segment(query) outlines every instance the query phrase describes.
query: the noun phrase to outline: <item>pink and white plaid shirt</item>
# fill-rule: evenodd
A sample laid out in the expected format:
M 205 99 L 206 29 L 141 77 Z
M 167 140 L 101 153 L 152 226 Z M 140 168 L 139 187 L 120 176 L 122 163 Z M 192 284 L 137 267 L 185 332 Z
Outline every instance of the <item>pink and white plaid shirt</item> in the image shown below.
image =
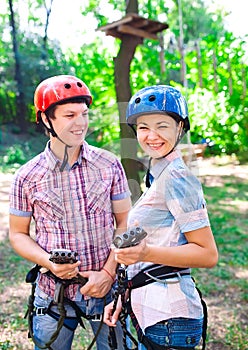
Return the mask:
M 114 229 L 114 216 L 112 212 L 112 201 L 127 198 L 130 194 L 124 170 L 119 160 L 110 152 L 91 146 L 84 142 L 78 161 L 70 168 L 66 168 L 63 172 L 59 170 L 61 163 L 50 150 L 48 141 L 46 149 L 19 169 L 15 175 L 11 188 L 10 199 L 10 214 L 25 217 L 33 217 L 35 223 L 36 241 L 47 253 L 56 248 L 70 249 L 77 252 L 81 262 L 80 271 L 93 270 L 100 271 L 108 257 Z M 39 287 L 47 294 L 53 296 L 54 282 L 45 275 L 41 275 L 39 281 Z M 68 297 L 74 298 L 78 287 L 74 285 L 68 288 Z

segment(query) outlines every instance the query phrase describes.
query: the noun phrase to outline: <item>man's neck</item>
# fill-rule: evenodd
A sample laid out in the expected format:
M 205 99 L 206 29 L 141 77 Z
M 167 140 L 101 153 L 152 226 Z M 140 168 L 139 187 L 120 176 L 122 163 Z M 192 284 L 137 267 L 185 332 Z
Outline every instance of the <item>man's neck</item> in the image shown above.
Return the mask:
M 61 142 L 58 140 L 51 140 L 50 149 L 59 160 L 63 161 L 65 152 L 66 145 Z M 77 161 L 81 150 L 81 145 L 74 147 L 67 147 L 68 159 L 68 164 L 71 166 Z

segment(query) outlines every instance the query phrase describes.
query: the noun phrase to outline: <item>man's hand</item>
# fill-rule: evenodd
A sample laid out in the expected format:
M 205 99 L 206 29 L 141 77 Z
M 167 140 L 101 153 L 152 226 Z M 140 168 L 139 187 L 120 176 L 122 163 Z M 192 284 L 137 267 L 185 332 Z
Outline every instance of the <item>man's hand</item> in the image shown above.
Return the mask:
M 54 275 L 62 279 L 71 279 L 75 277 L 76 277 L 79 272 L 78 266 L 82 263 L 79 261 L 76 262 L 72 264 L 71 263 L 63 264 L 59 264 L 51 262 L 50 261 L 49 269 Z
M 103 270 L 99 271 L 87 271 L 80 273 L 80 275 L 86 278 L 88 278 L 88 282 L 81 288 L 80 289 L 81 294 L 88 296 L 97 298 L 101 298 L 105 296 L 110 290 L 112 286 L 113 282 L 112 278 Z
M 55 249 L 50 252 L 49 262 L 50 261 L 54 264 L 50 264 L 50 268 L 49 269 L 53 274 L 62 279 L 71 279 L 77 276 L 79 272 L 78 266 L 80 265 L 80 260 L 79 262 L 77 257 L 77 253 L 68 249 Z

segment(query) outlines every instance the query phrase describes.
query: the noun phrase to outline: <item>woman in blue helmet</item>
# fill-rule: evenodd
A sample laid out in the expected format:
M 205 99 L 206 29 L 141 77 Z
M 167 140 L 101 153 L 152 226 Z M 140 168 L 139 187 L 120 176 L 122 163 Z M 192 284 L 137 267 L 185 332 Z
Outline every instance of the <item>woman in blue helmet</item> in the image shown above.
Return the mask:
M 139 349 L 194 349 L 200 342 L 204 326 L 204 313 L 201 298 L 190 275 L 190 268 L 211 268 L 216 265 L 218 258 L 218 253 L 213 235 L 211 230 L 202 188 L 200 182 L 188 169 L 176 147 L 185 133 L 190 129 L 187 104 L 184 98 L 178 90 L 172 87 L 164 85 L 158 85 L 145 88 L 139 91 L 130 99 L 127 109 L 126 118 L 129 125 L 136 130 L 138 142 L 143 150 L 150 158 L 150 164 L 146 182 L 148 188 L 131 210 L 128 221 L 129 227 L 139 224 L 148 233 L 147 237 L 136 246 L 123 249 L 113 248 L 117 263 L 128 265 L 129 293 L 129 304 L 133 312 L 132 318 L 139 337 Z M 113 303 L 105 307 L 105 322 L 110 326 L 115 326 L 121 309 L 121 302 L 118 302 L 117 307 L 113 309 Z

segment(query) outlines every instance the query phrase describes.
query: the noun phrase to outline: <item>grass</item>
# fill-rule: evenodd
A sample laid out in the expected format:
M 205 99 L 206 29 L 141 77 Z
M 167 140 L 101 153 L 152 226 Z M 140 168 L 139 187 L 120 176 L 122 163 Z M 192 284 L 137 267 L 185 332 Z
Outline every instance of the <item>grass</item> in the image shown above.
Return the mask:
M 212 228 L 219 250 L 219 263 L 214 269 L 193 269 L 193 275 L 207 302 L 209 310 L 209 322 L 207 350 L 244 350 L 248 348 L 247 334 L 248 296 L 248 242 L 247 238 L 248 218 L 248 170 L 246 176 L 235 171 L 233 175 L 218 175 L 218 170 L 215 175 L 201 177 L 208 206 L 208 210 Z M 33 348 L 31 342 L 26 339 L 27 333 L 27 324 L 23 317 L 26 307 L 26 303 L 30 288 L 23 282 L 26 274 L 32 265 L 15 254 L 6 239 L 0 243 L 0 266 L 1 270 L 0 281 L 0 300 L 1 304 L 0 319 L 0 350 L 10 349 L 14 350 L 23 349 L 28 350 Z M 92 335 L 88 327 L 86 331 L 78 327 L 73 348 L 79 350 L 86 349 L 92 339 Z
M 248 273 L 248 243 L 247 239 L 248 217 L 248 178 L 239 177 L 237 173 L 237 176 L 208 177 L 204 179 L 204 193 L 208 204 L 208 208 L 212 229 L 214 233 L 219 252 L 219 260 L 218 265 L 214 268 L 209 270 L 199 269 L 194 270 L 193 274 L 196 278 L 198 285 L 206 297 L 210 304 L 215 304 L 216 308 L 212 316 L 212 323 L 209 329 L 209 341 L 208 345 L 212 344 L 212 349 L 217 349 L 244 350 L 248 348 L 247 334 L 248 329 L 247 325 Z M 222 314 L 223 320 L 216 322 L 216 314 L 219 310 Z M 218 304 L 223 303 L 221 308 L 217 308 Z

